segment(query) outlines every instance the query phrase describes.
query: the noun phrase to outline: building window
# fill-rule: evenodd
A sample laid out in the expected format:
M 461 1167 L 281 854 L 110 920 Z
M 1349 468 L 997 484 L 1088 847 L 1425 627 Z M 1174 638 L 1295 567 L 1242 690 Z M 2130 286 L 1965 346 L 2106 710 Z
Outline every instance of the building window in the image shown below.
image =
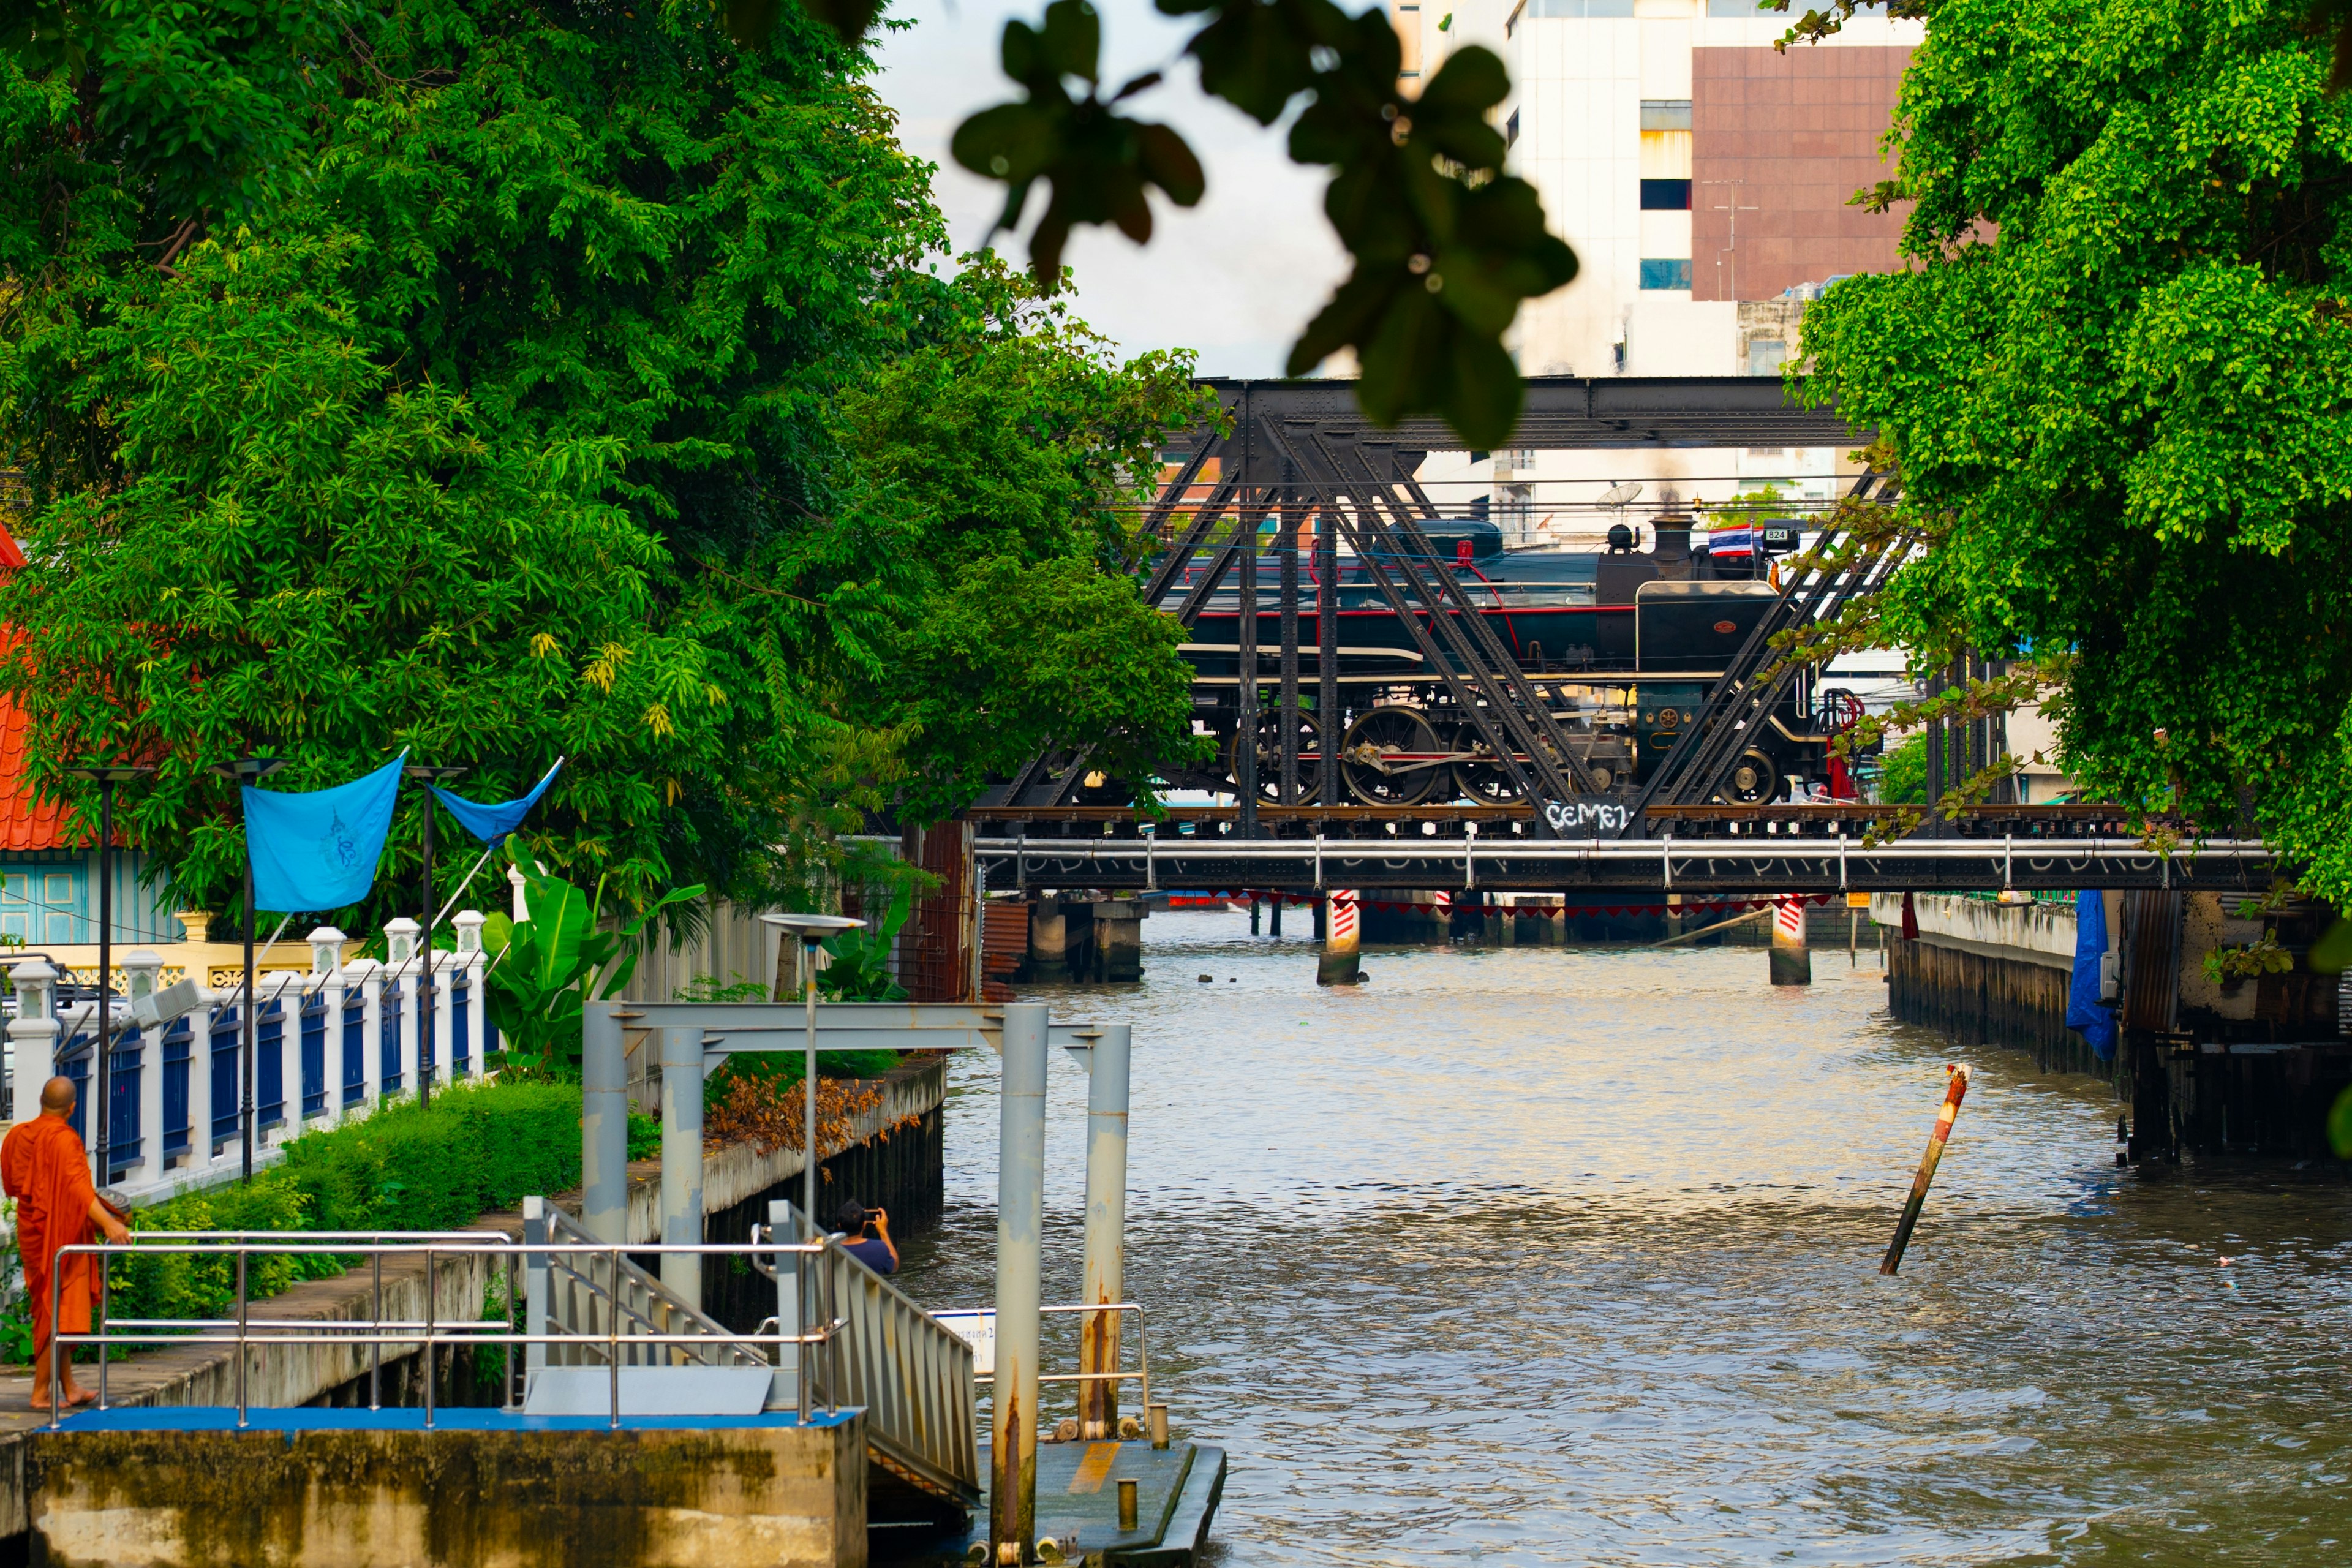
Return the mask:
M 1505 129 L 1507 148 L 1514 145 L 1518 138 L 1520 130 L 1520 112 L 1515 109 L 1507 119 Z
M 1707 15 L 1712 17 L 1742 18 L 1767 16 L 1779 20 L 1779 14 L 1765 11 L 1758 0 L 1708 0 Z
M 1643 211 L 1687 211 L 1691 209 L 1691 180 L 1642 178 L 1640 182 L 1640 206 Z
M 1633 16 L 1633 0 L 1528 0 L 1523 14 L 1530 19 L 1571 19 L 1630 17 Z
M 1639 263 L 1639 288 L 1643 290 L 1689 290 L 1691 287 L 1691 261 L 1686 258 L 1642 258 Z
M 1756 337 L 1748 341 L 1748 374 L 1760 376 L 1779 374 L 1785 361 L 1787 351 L 1784 340 L 1777 338 Z M 1771 455 L 1777 458 L 1783 454 L 1776 448 Z
M 1691 100 L 1645 100 L 1640 104 L 1641 119 L 1640 129 L 1643 132 L 1690 132 L 1693 128 Z

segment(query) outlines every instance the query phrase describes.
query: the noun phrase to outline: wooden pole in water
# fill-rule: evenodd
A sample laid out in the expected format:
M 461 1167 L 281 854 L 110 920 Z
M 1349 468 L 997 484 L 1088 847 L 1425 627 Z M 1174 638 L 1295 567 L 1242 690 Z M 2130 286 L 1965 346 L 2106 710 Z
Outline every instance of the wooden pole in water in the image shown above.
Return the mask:
M 1895 1276 L 1924 1206 L 1924 1203 L 1953 1126 L 1970 1078 L 1970 1070 L 1965 1064 L 1948 1065 L 1948 1082 L 1947 1093 L 1915 1177 L 1912 1188 L 1894 1237 L 1879 1268 L 1882 1275 Z

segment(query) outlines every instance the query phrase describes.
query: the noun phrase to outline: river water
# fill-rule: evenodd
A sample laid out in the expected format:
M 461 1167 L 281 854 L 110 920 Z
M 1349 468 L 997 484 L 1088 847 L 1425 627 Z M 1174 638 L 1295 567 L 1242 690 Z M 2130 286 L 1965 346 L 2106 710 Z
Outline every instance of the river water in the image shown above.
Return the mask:
M 1135 1025 L 1128 1289 L 1150 1312 L 1155 1384 L 1181 1435 L 1226 1447 L 1233 1468 L 1214 1531 L 1219 1563 L 2342 1563 L 2352 1560 L 2352 1427 L 2346 1403 L 2352 1188 L 2312 1170 L 2209 1166 L 2147 1180 L 2114 1165 L 2116 1108 L 2105 1085 L 2035 1073 L 2024 1054 L 1987 1048 L 1902 1276 L 1875 1270 L 1943 1089 L 1947 1044 L 1887 1016 L 1875 953 L 1818 951 L 1810 989 L 1770 989 L 1762 949 L 1366 949 L 1363 987 L 1318 991 L 1309 942 L 1249 937 L 1244 915 L 1185 911 L 1152 917 L 1140 987 L 1029 989 L 1064 1016 Z M 903 1284 L 927 1306 L 984 1305 L 992 1290 L 996 1061 L 970 1052 L 954 1068 L 944 1226 L 908 1247 Z M 1056 1051 L 1050 1074 L 1045 1300 L 1078 1299 L 1085 1077 Z

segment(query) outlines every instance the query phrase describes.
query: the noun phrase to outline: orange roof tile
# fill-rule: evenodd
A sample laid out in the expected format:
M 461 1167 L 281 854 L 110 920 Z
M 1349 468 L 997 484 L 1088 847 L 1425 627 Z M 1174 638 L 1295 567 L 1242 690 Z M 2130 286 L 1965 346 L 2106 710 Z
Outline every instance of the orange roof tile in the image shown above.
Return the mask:
M 37 850 L 68 847 L 75 836 L 72 811 L 63 803 L 39 800 L 23 781 L 28 721 L 13 701 L 0 696 L 0 850 Z M 26 565 L 26 557 L 4 523 L 0 521 L 0 574 Z M 0 628 L 0 637 L 14 641 L 13 628 Z

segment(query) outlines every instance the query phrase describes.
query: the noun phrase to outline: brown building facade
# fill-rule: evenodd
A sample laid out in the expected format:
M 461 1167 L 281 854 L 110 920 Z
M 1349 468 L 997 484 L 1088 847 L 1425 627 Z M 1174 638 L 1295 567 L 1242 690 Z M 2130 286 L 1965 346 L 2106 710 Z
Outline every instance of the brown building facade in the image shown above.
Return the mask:
M 1855 192 L 1892 177 L 1893 168 L 1880 154 L 1911 50 L 1904 47 L 1717 47 L 1692 50 L 1691 288 L 1695 301 L 1757 300 L 1776 297 L 1795 285 L 1855 273 L 1895 269 L 1905 209 L 1879 216 L 1847 204 Z

